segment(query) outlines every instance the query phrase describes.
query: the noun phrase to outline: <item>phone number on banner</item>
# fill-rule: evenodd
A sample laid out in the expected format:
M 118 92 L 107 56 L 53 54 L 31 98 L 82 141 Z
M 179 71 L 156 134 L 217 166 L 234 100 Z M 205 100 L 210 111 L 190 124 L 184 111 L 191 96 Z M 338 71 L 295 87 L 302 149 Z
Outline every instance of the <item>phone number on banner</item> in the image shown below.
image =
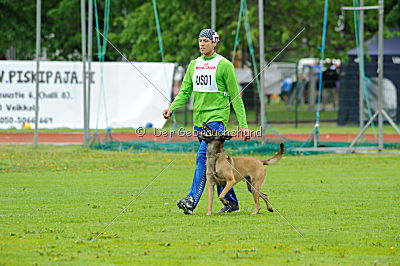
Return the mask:
M 35 118 L 33 117 L 0 117 L 0 124 L 11 124 L 15 123 L 19 124 L 28 123 L 35 123 Z M 39 119 L 39 123 L 44 124 L 52 124 L 53 122 L 53 118 L 51 117 L 40 117 Z

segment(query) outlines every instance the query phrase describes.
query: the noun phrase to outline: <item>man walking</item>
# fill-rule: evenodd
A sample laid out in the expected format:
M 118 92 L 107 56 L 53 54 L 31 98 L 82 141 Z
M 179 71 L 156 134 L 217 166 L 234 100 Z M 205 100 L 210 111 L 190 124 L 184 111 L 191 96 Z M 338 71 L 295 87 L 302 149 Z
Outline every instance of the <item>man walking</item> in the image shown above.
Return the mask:
M 219 35 L 214 31 L 210 29 L 205 29 L 200 32 L 198 39 L 201 56 L 191 62 L 189 65 L 180 89 L 179 93 L 168 109 L 163 111 L 164 118 L 168 119 L 174 111 L 185 105 L 192 93 L 194 94 L 193 111 L 194 131 L 203 131 L 202 124 L 204 122 L 211 128 L 216 130 L 221 133 L 224 131 L 230 115 L 230 103 L 231 101 L 239 124 L 240 131 L 244 136 L 244 140 L 249 140 L 249 134 L 243 102 L 240 96 L 234 68 L 231 62 L 214 51 L 219 40 Z M 199 138 L 200 145 L 196 160 L 196 168 L 191 188 L 187 196 L 183 199 L 178 200 L 177 204 L 179 208 L 183 210 L 185 214 L 192 214 L 198 203 L 203 192 L 206 181 L 206 143 Z M 237 198 L 233 188 L 224 197 L 229 203 L 221 209 L 218 213 L 239 212 L 239 206 Z M 217 186 L 218 195 L 222 192 L 223 187 Z

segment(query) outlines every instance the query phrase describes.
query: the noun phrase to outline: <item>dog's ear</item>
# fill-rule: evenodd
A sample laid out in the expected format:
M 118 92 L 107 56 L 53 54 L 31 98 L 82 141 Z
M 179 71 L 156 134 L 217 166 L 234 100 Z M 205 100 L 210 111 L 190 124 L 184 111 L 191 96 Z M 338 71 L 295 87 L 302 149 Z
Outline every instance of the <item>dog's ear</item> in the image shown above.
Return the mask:
M 212 138 L 213 137 L 205 135 L 201 132 L 198 132 L 197 135 L 198 137 L 207 143 L 211 142 Z
M 203 121 L 202 126 L 205 131 L 212 131 L 212 129 L 207 125 L 208 124 L 204 122 Z
M 226 134 L 224 135 L 223 136 L 224 140 L 229 140 L 233 137 L 231 136 Z
M 202 124 L 203 126 L 203 130 L 206 135 L 215 137 L 220 135 L 218 131 L 209 127 L 204 121 Z
M 233 137 L 231 136 L 226 134 L 224 135 L 219 136 L 219 140 L 223 142 L 227 140 L 229 140 Z

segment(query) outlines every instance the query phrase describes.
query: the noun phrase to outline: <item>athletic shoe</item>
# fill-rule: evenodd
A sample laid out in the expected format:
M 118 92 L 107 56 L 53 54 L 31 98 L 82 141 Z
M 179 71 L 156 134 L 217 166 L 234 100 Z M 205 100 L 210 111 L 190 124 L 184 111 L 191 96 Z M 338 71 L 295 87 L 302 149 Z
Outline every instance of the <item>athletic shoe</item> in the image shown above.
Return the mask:
M 229 203 L 226 205 L 219 211 L 216 213 L 227 213 L 236 212 L 240 212 L 238 204 L 234 203 Z
M 193 213 L 194 207 L 194 198 L 192 196 L 188 196 L 183 199 L 178 200 L 177 202 L 177 206 L 184 211 L 185 214 L 190 215 Z

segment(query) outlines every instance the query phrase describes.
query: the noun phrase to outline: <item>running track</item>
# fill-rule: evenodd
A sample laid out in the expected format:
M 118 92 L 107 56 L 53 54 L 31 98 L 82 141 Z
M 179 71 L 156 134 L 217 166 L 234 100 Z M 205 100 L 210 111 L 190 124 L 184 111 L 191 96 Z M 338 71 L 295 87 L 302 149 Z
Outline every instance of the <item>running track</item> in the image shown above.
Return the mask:
M 83 144 L 83 133 L 39 133 L 39 144 Z M 0 144 L 32 144 L 34 137 L 33 133 L 4 133 L 0 133 Z M 112 135 L 115 140 L 126 141 L 136 141 L 141 140 L 165 142 L 168 141 L 169 136 L 157 136 L 153 133 L 142 136 L 139 136 L 135 133 L 112 133 Z M 356 134 L 320 134 L 320 142 L 350 142 L 356 138 Z M 309 134 L 283 134 L 285 137 L 296 140 L 305 141 L 309 136 Z M 384 134 L 384 142 L 400 142 L 400 135 L 394 134 Z M 171 138 L 173 142 L 184 141 L 188 141 L 187 137 L 175 135 Z M 374 134 L 366 134 L 363 139 L 374 142 Z M 270 134 L 266 134 L 269 141 L 274 139 L 279 140 L 278 136 Z M 102 140 L 104 137 L 103 132 L 100 136 Z M 191 136 L 190 140 L 195 140 L 197 139 Z

